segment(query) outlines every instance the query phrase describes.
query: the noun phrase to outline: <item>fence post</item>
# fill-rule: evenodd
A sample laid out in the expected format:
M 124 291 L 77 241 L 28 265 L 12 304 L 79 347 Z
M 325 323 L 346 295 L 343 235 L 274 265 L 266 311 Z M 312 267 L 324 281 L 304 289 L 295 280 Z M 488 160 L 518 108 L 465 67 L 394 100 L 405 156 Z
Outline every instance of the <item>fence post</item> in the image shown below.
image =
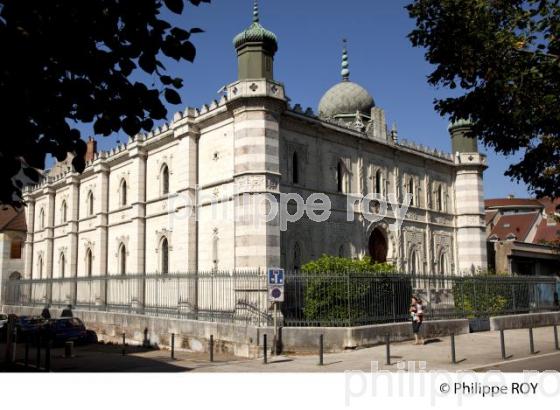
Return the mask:
M 386 365 L 391 365 L 390 348 L 390 335 L 388 334 L 387 333 L 385 337 L 386 349 Z
M 36 362 L 36 369 L 38 370 L 40 369 L 41 359 L 41 336 L 39 331 L 37 334 Z
M 267 364 L 268 360 L 267 359 L 267 336 L 265 333 L 263 336 L 263 364 Z
M 505 338 L 504 331 L 503 329 L 500 329 L 500 339 L 501 349 L 502 359 L 504 360 L 508 359 L 506 357 Z
M 456 352 L 455 339 L 455 335 L 453 332 L 451 335 L 451 353 L 452 363 L 455 364 L 457 363 L 456 358 Z
M 175 359 L 175 335 L 173 332 L 171 335 L 171 359 Z
M 554 325 L 553 330 L 554 333 L 555 347 L 556 350 L 560 350 L 559 341 L 558 336 L 557 325 Z
M 209 347 L 210 361 L 210 362 L 214 362 L 214 339 L 213 335 L 210 335 Z
M 347 273 L 347 309 L 348 321 L 348 325 L 351 326 L 352 325 L 351 320 L 351 300 L 350 281 L 350 275 L 351 274 Z
M 51 368 L 51 341 L 49 337 L 48 336 L 46 341 L 45 356 L 45 370 L 46 372 L 50 372 Z
M 529 328 L 529 336 L 530 348 L 530 352 L 531 354 L 535 354 L 536 353 L 535 351 L 534 342 L 533 327 Z
M 122 356 L 125 356 L 126 355 L 126 351 L 125 338 L 126 337 L 125 333 L 122 333 Z
M 321 367 L 324 363 L 323 359 L 324 347 L 324 338 L 323 334 L 320 335 L 319 344 L 319 364 Z
M 27 336 L 25 339 L 25 347 L 24 364 L 25 368 L 28 368 L 29 364 L 29 341 Z

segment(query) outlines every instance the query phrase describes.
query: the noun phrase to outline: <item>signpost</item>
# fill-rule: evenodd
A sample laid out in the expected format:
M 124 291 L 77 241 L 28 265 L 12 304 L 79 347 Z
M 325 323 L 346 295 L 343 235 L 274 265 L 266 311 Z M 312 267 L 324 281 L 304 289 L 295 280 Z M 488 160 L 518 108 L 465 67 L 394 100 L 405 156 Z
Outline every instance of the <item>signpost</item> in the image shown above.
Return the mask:
M 268 271 L 268 300 L 273 303 L 273 320 L 274 328 L 273 349 L 272 351 L 275 356 L 277 352 L 277 337 L 278 333 L 277 318 L 277 314 L 278 304 L 284 301 L 284 285 L 285 273 L 284 269 L 278 268 L 270 268 Z

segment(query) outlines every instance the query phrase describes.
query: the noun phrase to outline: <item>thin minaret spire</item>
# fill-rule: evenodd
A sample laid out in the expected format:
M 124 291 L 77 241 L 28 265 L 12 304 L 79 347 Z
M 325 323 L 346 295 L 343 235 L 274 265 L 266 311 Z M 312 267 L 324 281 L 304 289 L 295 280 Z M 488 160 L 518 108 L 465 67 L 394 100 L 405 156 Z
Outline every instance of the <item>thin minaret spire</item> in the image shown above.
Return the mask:
M 350 74 L 348 56 L 347 44 L 347 40 L 343 38 L 343 45 L 342 64 L 342 68 L 341 73 L 343 82 L 344 81 L 349 81 Z
M 254 23 L 258 23 L 259 21 L 259 9 L 258 0 L 254 0 L 253 15 L 253 21 Z

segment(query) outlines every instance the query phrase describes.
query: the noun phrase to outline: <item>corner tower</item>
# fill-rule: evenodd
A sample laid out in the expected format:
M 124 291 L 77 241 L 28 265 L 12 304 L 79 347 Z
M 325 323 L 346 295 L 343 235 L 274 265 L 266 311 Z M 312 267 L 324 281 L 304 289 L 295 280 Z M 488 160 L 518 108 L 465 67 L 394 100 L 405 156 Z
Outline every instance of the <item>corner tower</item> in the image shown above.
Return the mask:
M 468 120 L 459 120 L 450 124 L 449 129 L 456 168 L 455 183 L 456 223 L 457 231 L 456 243 L 457 255 L 457 274 L 469 274 L 487 270 L 487 257 L 486 236 L 484 211 L 483 171 L 487 168 L 486 157 L 478 152 L 477 138 L 472 133 L 472 123 Z
M 274 80 L 273 69 L 274 57 L 278 49 L 277 39 L 274 33 L 266 29 L 260 24 L 259 9 L 257 0 L 255 0 L 253 10 L 253 22 L 248 28 L 236 36 L 233 42 L 237 51 L 238 61 L 238 80 L 251 79 L 263 79 Z
M 250 27 L 235 37 L 234 44 L 238 54 L 239 74 L 237 81 L 227 86 L 227 108 L 232 113 L 234 134 L 233 149 L 234 210 L 235 214 L 234 245 L 235 267 L 239 269 L 253 269 L 280 266 L 280 227 L 278 218 L 270 220 L 263 217 L 269 214 L 271 204 L 267 201 L 273 196 L 278 200 L 280 189 L 280 118 L 287 105 L 283 85 L 273 79 L 273 59 L 278 47 L 275 35 L 260 25 L 258 5 L 255 1 L 253 12 L 253 22 Z M 248 206 L 248 200 L 253 204 Z

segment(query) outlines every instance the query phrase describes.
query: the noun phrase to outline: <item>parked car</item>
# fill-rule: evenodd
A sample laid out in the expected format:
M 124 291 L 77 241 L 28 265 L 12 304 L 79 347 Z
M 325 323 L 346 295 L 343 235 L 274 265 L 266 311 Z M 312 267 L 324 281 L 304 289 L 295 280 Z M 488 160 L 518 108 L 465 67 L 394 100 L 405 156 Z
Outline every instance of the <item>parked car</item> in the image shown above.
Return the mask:
M 3 342 L 5 339 L 6 334 L 7 330 L 8 317 L 6 314 L 0 313 L 0 342 Z
M 6 325 L 7 327 L 8 320 L 8 316 L 6 314 L 0 313 L 0 329 L 3 329 Z
M 45 319 L 39 316 L 20 316 L 16 318 L 15 324 L 17 331 L 18 337 L 21 339 L 29 338 L 33 341 L 37 334 L 45 324 Z
M 84 323 L 78 318 L 60 318 L 56 319 L 51 319 L 46 322 L 44 329 L 45 333 L 49 335 L 54 345 L 59 345 L 69 341 L 73 341 L 77 343 L 82 343 L 87 341 L 88 334 Z

